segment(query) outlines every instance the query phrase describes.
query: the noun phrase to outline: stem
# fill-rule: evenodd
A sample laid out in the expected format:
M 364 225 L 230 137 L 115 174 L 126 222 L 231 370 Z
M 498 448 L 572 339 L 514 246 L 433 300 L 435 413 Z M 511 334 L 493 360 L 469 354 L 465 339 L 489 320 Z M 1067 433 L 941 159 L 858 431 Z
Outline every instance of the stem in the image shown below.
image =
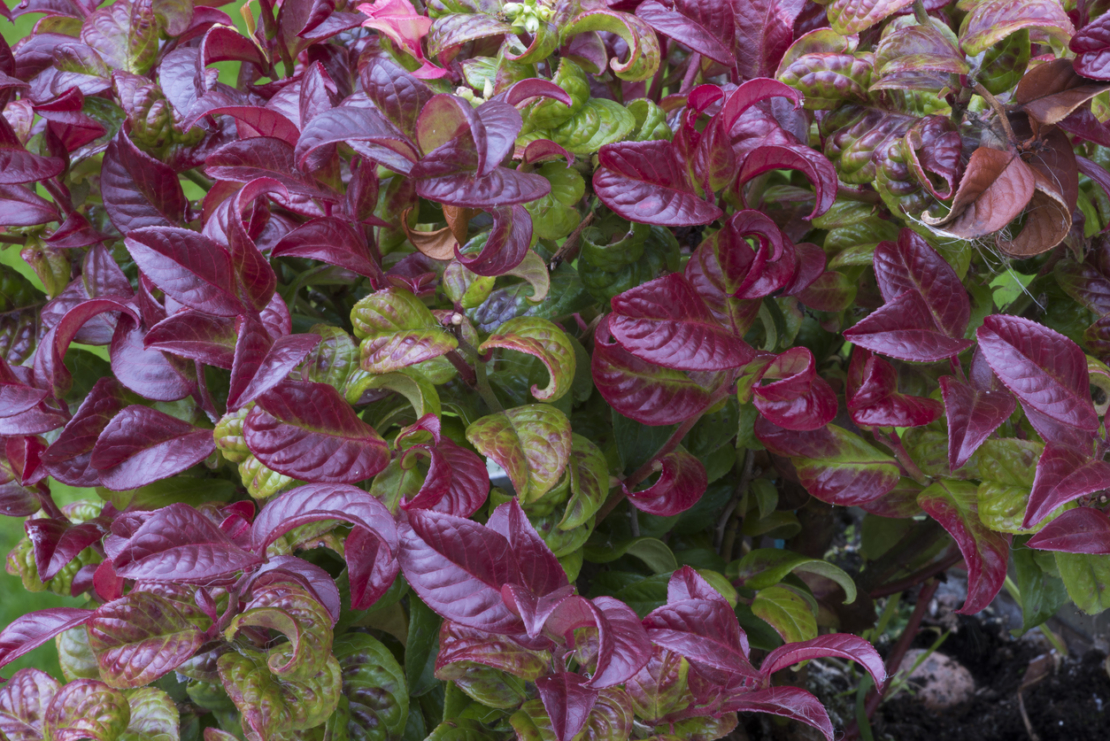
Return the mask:
M 478 393 L 493 413 L 503 412 L 503 408 L 489 382 L 486 370 L 486 364 L 479 356 L 475 363 L 476 381 Z
M 9 235 L 0 235 L 0 243 L 18 245 L 22 246 L 26 244 L 26 237 L 20 237 Z
M 929 25 L 929 20 L 928 13 L 923 0 L 915 0 L 913 4 L 913 10 L 916 20 L 919 25 Z
M 462 357 L 457 350 L 451 350 L 446 356 L 453 366 L 458 370 L 464 381 L 467 385 L 473 388 L 477 387 L 477 377 L 475 371 Z
M 200 409 L 203 410 L 212 422 L 216 423 L 220 420 L 221 416 L 217 409 L 213 398 L 207 386 L 204 373 L 204 366 L 198 361 L 194 361 L 197 378 L 197 387 L 194 392 L 194 396 Z
M 919 483 L 926 484 L 928 477 L 921 471 L 905 449 L 899 435 L 895 430 L 890 433 L 889 440 L 883 440 L 893 452 L 898 461 L 906 471 L 909 476 Z
M 887 681 L 882 690 L 872 690 L 868 695 L 866 702 L 866 715 L 869 720 L 881 702 L 882 693 L 890 683 L 918 632 L 926 611 L 939 585 L 939 580 L 931 579 L 920 589 L 914 611 L 899 639 L 888 656 L 886 661 Z M 846 730 L 844 741 L 853 741 L 859 737 L 859 725 L 854 721 Z
M 213 187 L 213 182 L 203 175 L 195 170 L 185 170 L 182 174 L 185 178 L 199 186 L 207 192 Z
M 753 451 L 747 449 L 741 476 L 733 497 L 718 523 L 716 530 L 716 541 L 722 558 L 727 562 L 731 560 L 731 554 L 734 546 L 736 535 L 741 517 L 732 517 L 740 504 L 747 495 L 753 471 L 754 457 Z M 728 527 L 727 534 L 724 528 Z
M 573 260 L 577 256 L 581 233 L 594 221 L 594 212 L 590 211 L 587 215 L 566 239 L 561 247 L 555 252 L 549 264 L 549 269 L 554 270 L 561 262 Z
M 984 98 L 992 108 L 998 116 L 1005 132 L 1011 145 L 1016 144 L 1018 140 L 1014 133 L 1007 116 L 1005 109 L 999 101 L 984 87 L 979 82 L 975 82 L 973 86 L 974 92 Z
M 700 71 L 701 55 L 700 53 L 695 52 L 688 58 L 687 69 L 680 87 L 679 93 L 684 94 L 688 93 L 692 87 Z
M 897 581 L 885 584 L 870 592 L 871 598 L 877 598 L 887 596 L 904 591 L 930 578 L 936 577 L 960 561 L 964 558 L 958 549 L 952 549 L 941 561 L 933 563 L 906 577 Z

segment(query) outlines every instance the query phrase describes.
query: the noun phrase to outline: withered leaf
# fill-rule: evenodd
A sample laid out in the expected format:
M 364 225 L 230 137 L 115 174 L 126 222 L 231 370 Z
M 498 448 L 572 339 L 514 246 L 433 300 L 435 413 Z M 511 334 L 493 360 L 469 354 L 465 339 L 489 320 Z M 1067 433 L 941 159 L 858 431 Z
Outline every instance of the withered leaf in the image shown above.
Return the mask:
M 921 218 L 927 224 L 934 227 L 943 227 L 943 233 L 965 239 L 972 239 L 999 231 L 1020 214 L 1035 193 L 1035 178 L 1032 170 L 1018 155 L 1016 151 L 1003 151 L 979 146 L 971 156 L 949 213 L 940 218 L 924 213 Z
M 1015 92 L 1014 99 L 1028 115 L 1043 124 L 1054 124 L 1062 120 L 1100 93 L 1110 89 L 1110 84 L 1093 82 L 1077 74 L 1070 59 L 1057 59 L 1034 67 L 1027 72 L 1019 83 Z

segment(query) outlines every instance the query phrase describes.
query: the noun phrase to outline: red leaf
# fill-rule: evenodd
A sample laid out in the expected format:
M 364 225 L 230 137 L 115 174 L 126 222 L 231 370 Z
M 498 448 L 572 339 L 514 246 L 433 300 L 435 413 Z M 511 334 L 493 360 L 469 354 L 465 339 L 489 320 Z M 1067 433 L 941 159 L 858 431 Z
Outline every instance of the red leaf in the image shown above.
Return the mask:
M 811 694 L 800 688 L 788 686 L 780 686 L 739 693 L 726 701 L 721 710 L 732 712 L 760 712 L 778 715 L 810 725 L 820 731 L 828 741 L 833 741 L 834 729 L 825 709 L 819 700 Z
M 881 307 L 843 333 L 845 339 L 868 350 L 902 360 L 914 362 L 934 362 L 954 356 L 973 345 L 972 341 L 950 337 L 937 328 L 927 305 L 916 291 L 907 291 Z
M 396 549 L 392 550 L 375 532 L 357 526 L 346 539 L 344 548 L 349 578 L 351 607 L 358 610 L 370 608 L 390 587 L 399 573 L 400 565 L 396 555 Z
M 749 649 L 747 639 L 740 627 L 735 614 L 727 602 L 715 599 L 682 599 L 658 608 L 644 618 L 643 624 L 652 643 L 685 657 L 694 664 L 736 674 L 757 681 L 758 674 L 748 659 Z
M 848 407 L 852 420 L 858 425 L 868 427 L 910 427 L 926 425 L 940 417 L 943 411 L 942 405 L 934 400 L 897 393 L 897 373 L 893 366 L 881 358 L 872 355 L 865 348 L 858 348 L 853 353 L 847 384 Z
M 1039 460 L 1022 527 L 1029 528 L 1037 524 L 1057 508 L 1067 503 L 1110 487 L 1110 463 L 1099 460 L 1092 460 L 1090 454 L 1072 448 L 1049 442 L 1045 447 Z
M 179 224 L 185 215 L 187 203 L 176 175 L 171 168 L 141 151 L 130 140 L 125 132 L 120 131 L 105 150 L 100 185 L 104 204 L 112 223 L 122 234 L 127 235 L 135 229 L 150 227 L 167 227 Z
M 742 366 L 754 358 L 754 351 L 744 342 L 719 325 L 682 274 L 672 273 L 629 290 L 612 299 L 613 314 L 609 318 L 609 331 L 623 348 L 642 360 L 680 370 L 703 371 L 723 370 Z
M 366 492 L 351 485 L 337 484 L 311 484 L 286 491 L 267 505 L 254 520 L 251 527 L 252 550 L 262 553 L 278 538 L 295 528 L 308 523 L 324 520 L 340 520 L 374 533 L 395 554 L 399 547 L 397 530 L 392 516 L 382 503 Z
M 727 5 L 702 1 L 702 3 L 678 0 L 673 11 L 654 0 L 649 0 L 636 7 L 636 15 L 642 18 L 656 31 L 707 57 L 728 67 L 735 65 L 735 57 L 718 36 L 728 39 L 732 35 L 734 23 L 732 9 Z M 707 7 L 716 9 L 716 13 L 704 14 L 696 12 Z M 698 17 L 704 15 L 711 17 Z
M 368 480 L 386 467 L 389 461 L 388 447 L 374 428 L 364 423 L 336 390 L 327 384 L 299 381 L 284 381 L 257 398 L 258 406 L 249 413 L 243 425 L 244 438 L 248 447 L 264 465 L 287 476 L 316 483 L 351 483 Z
M 262 325 L 254 320 L 241 318 L 237 321 L 239 337 L 235 349 L 232 368 L 231 383 L 228 395 L 228 410 L 238 409 L 256 399 L 286 379 L 289 374 L 320 342 L 320 335 L 310 334 L 287 335 L 271 342 Z
M 155 349 L 146 348 L 143 341 L 145 334 L 140 325 L 126 315 L 120 315 L 111 343 L 110 352 L 112 372 L 122 385 L 148 399 L 159 401 L 173 401 L 186 397 L 193 389 L 195 384 L 191 376 L 182 369 L 179 363 Z
M 244 312 L 245 308 L 237 295 L 231 257 L 221 246 L 202 235 L 190 230 L 170 227 L 154 227 L 129 231 L 124 244 L 139 267 L 147 277 L 167 294 L 182 303 L 203 312 L 220 316 L 234 316 Z
M 598 691 L 586 686 L 586 677 L 566 671 L 544 676 L 536 680 L 536 686 L 555 733 L 557 741 L 569 741 L 576 736 L 585 724 L 590 712 L 597 700 Z
M 761 414 L 776 425 L 785 429 L 802 431 L 819 429 L 828 424 L 836 416 L 837 402 L 835 393 L 824 379 L 817 377 L 814 357 L 810 351 L 803 347 L 794 347 L 778 356 L 760 373 L 760 381 L 752 389 L 752 403 Z
M 825 156 L 803 144 L 796 145 L 776 145 L 760 146 L 750 152 L 744 160 L 736 181 L 738 191 L 743 194 L 743 185 L 757 176 L 768 171 L 788 169 L 802 172 L 813 186 L 815 191 L 815 204 L 811 213 L 804 218 L 810 219 L 817 218 L 826 212 L 836 200 L 837 182 L 836 170 Z
M 273 257 L 285 256 L 312 259 L 347 269 L 369 278 L 378 286 L 382 281 L 382 271 L 372 257 L 365 239 L 349 222 L 333 217 L 322 217 L 303 224 L 287 234 L 270 250 Z
M 502 535 L 508 542 L 517 561 L 521 578 L 520 584 L 526 587 L 534 594 L 541 597 L 568 585 L 567 576 L 557 558 L 536 531 L 521 508 L 515 497 L 508 502 L 496 508 L 487 522 L 486 527 Z
M 679 514 L 694 506 L 704 493 L 708 484 L 707 474 L 702 462 L 680 447 L 678 449 L 656 460 L 655 465 L 662 471 L 656 482 L 644 490 L 628 492 L 629 501 L 639 510 L 658 516 L 669 517 Z
M 970 317 L 970 301 L 960 279 L 948 263 L 918 235 L 908 228 L 902 228 L 897 242 L 881 241 L 875 249 L 873 260 L 875 276 L 886 303 L 894 302 L 903 292 L 912 291 L 918 294 L 929 311 L 936 326 L 952 338 L 963 339 Z
M 987 317 L 977 333 L 981 350 L 989 365 L 1005 386 L 1026 405 L 1056 421 L 1086 431 L 1095 431 L 1098 426 L 1098 418 L 1090 399 L 1089 376 L 1085 355 L 1074 342 L 1055 331 L 1029 320 L 1013 316 L 993 315 Z
M 520 264 L 527 254 L 532 240 L 533 229 L 531 216 L 525 208 L 519 204 L 514 206 L 496 208 L 491 211 L 493 225 L 483 246 L 477 255 L 462 253 L 460 246 L 455 246 L 455 257 L 472 272 L 478 275 L 491 277 L 505 274 Z
M 74 608 L 52 608 L 22 615 L 7 626 L 0 634 L 0 666 L 4 666 L 50 640 L 62 632 L 84 624 L 92 617 L 94 611 Z
M 594 190 L 603 203 L 620 216 L 634 222 L 670 226 L 690 226 L 710 223 L 724 215 L 718 207 L 699 197 L 688 179 L 684 168 L 678 161 L 670 141 L 654 141 L 611 144 L 602 147 L 599 153 L 599 166 L 593 177 Z
M 41 580 L 46 581 L 54 577 L 86 548 L 99 541 L 106 531 L 99 522 L 88 522 L 77 525 L 61 520 L 37 518 L 31 519 L 24 523 L 24 527 L 32 544 L 37 570 Z
M 1104 555 L 1110 555 L 1110 516 L 1092 507 L 1080 507 L 1066 512 L 1049 523 L 1026 543 L 1029 547 L 1043 550 Z
M 1016 402 L 1013 396 L 1005 390 L 993 391 L 983 391 L 962 383 L 950 376 L 943 376 L 940 381 L 949 433 L 949 462 L 951 470 L 955 471 L 966 463 L 978 448 L 1001 424 L 1007 420 L 1016 408 Z
M 148 407 L 134 405 L 125 408 L 113 418 L 100 434 L 91 454 L 90 463 L 99 473 L 100 480 L 107 488 L 119 491 L 138 488 L 155 481 L 173 476 L 202 461 L 216 449 L 211 430 L 199 429 L 187 423 Z
M 837 633 L 825 635 L 803 642 L 786 644 L 771 651 L 763 660 L 759 670 L 768 684 L 771 676 L 781 670 L 800 662 L 823 657 L 836 657 L 856 661 L 870 674 L 875 687 L 882 688 L 886 678 L 886 671 L 882 658 L 869 642 L 857 636 Z
M 109 422 L 126 404 L 123 386 L 113 378 L 103 378 L 98 380 L 58 438 L 43 453 L 43 464 L 51 476 L 68 485 L 78 487 L 92 487 L 100 484 L 98 472 L 89 463 L 97 439 Z
M 235 319 L 215 316 L 204 312 L 186 309 L 163 320 L 149 329 L 143 338 L 144 346 L 184 358 L 225 369 L 232 368 L 234 347 L 236 340 Z
M 802 0 L 752 0 L 751 2 L 737 3 L 733 5 L 736 16 L 736 55 L 738 72 L 742 78 L 748 79 L 773 77 L 784 54 L 794 40 L 794 25 L 805 4 Z

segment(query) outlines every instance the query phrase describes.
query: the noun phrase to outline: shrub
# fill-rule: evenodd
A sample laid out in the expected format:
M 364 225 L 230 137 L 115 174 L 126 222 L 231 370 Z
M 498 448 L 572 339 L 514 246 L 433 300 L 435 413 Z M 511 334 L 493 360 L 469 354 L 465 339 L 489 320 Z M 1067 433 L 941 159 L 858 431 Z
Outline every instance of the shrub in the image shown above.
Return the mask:
M 822 656 L 855 660 L 880 688 L 885 664 L 861 633 L 875 624 L 875 598 L 917 588 L 963 562 L 969 587 L 961 613 L 982 611 L 1002 588 L 1011 558 L 1028 630 L 1070 599 L 1089 613 L 1107 608 L 1110 581 L 1106 393 L 1110 388 L 1110 183 L 1109 20 L 1101 3 L 1009 2 L 735 0 L 498 2 L 298 0 L 242 6 L 242 32 L 217 5 L 180 0 L 24 0 L 8 17 L 42 14 L 28 38 L 0 47 L 0 222 L 29 270 L 4 272 L 0 294 L 0 508 L 28 533 L 6 562 L 27 588 L 83 597 L 88 604 L 28 613 L 0 632 L 0 665 L 56 639 L 66 682 L 23 668 L 0 692 L 0 736 L 15 739 L 292 738 L 428 739 L 717 739 L 730 733 L 742 712 L 777 713 L 834 734 L 826 709 L 781 669 Z M 863 565 L 825 560 L 851 506 L 859 514 Z M 50 492 L 57 483 L 86 490 L 86 499 L 61 508 Z

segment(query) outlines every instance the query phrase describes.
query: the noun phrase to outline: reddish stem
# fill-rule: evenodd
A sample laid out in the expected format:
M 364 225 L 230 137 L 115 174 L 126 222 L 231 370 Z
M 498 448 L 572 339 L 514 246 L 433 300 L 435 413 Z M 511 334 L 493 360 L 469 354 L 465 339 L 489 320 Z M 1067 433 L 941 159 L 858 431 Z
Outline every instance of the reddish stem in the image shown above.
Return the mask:
M 963 557 L 958 549 L 954 549 L 939 561 L 931 564 L 914 573 L 900 580 L 883 585 L 870 592 L 872 599 L 891 595 L 911 588 L 930 578 L 940 574 L 961 561 Z

